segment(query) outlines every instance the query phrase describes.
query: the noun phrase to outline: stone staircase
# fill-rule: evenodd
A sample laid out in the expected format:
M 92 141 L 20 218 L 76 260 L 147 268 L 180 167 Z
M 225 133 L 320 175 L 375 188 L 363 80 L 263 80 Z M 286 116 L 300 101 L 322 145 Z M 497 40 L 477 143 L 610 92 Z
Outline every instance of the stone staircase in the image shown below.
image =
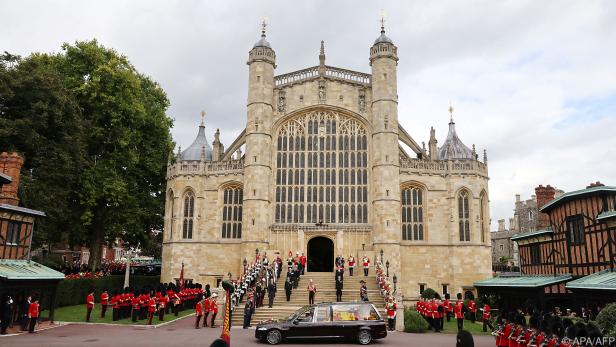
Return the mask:
M 308 305 L 308 297 L 307 286 L 311 278 L 317 287 L 317 293 L 315 297 L 315 303 L 336 301 L 335 280 L 335 274 L 332 272 L 306 272 L 300 279 L 299 284 L 297 289 L 293 290 L 290 301 L 287 302 L 284 290 L 284 274 L 277 284 L 277 291 L 273 307 L 271 308 L 267 307 L 268 299 L 267 294 L 264 299 L 264 306 L 256 309 L 251 321 L 253 325 L 265 320 L 286 318 L 303 306 Z M 362 271 L 361 276 L 348 276 L 348 270 L 344 276 L 344 286 L 342 300 L 346 302 L 360 300 L 359 293 L 360 285 L 359 281 L 363 279 L 366 283 L 368 290 L 369 299 L 374 302 L 376 307 L 384 318 L 385 312 L 382 304 L 382 299 L 379 292 L 374 275 L 364 277 Z M 232 326 L 242 326 L 243 322 L 243 313 L 244 301 L 238 305 L 232 316 Z

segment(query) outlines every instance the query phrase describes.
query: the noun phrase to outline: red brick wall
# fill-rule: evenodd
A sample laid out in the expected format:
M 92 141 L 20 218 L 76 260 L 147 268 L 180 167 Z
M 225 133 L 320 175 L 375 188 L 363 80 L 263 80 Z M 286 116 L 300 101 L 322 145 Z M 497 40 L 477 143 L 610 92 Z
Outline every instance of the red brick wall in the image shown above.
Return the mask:
M 17 206 L 19 202 L 17 195 L 20 177 L 20 173 L 24 160 L 16 153 L 12 153 L 2 152 L 0 155 L 0 171 L 12 178 L 12 183 L 4 185 L 0 188 L 0 203 L 3 203 Z
M 537 207 L 539 210 L 545 205 L 554 199 L 556 191 L 557 190 L 549 185 L 545 187 L 541 185 L 535 188 L 535 192 L 537 204 Z M 550 224 L 549 215 L 540 211 L 537 217 L 537 230 L 543 229 L 550 228 Z

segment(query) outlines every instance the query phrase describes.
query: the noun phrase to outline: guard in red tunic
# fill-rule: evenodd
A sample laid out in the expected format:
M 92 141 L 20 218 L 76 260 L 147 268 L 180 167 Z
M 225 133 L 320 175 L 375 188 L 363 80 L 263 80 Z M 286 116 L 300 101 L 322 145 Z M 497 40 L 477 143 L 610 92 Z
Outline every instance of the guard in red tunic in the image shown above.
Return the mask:
M 107 307 L 109 303 L 109 295 L 107 292 L 106 287 L 101 294 L 100 298 L 101 310 L 101 318 L 104 318 L 106 313 Z
M 210 301 L 210 311 L 212 315 L 211 322 L 210 326 L 212 327 L 210 328 L 215 328 L 215 321 L 218 311 L 217 299 L 217 295 L 218 294 L 214 293 L 211 298 Z
M 444 305 L 445 313 L 446 318 L 447 322 L 450 322 L 450 319 L 452 311 L 449 292 L 448 294 L 445 294 L 445 300 L 443 304 Z
M 464 304 L 462 300 L 462 296 L 459 292 L 457 295 L 457 299 L 456 303 L 454 307 L 454 314 L 457 321 L 458 332 L 459 331 L 463 329 L 464 314 L 463 316 L 463 314 Z
M 150 297 L 147 302 L 148 308 L 147 306 L 148 314 L 148 325 L 151 325 L 153 317 L 157 309 L 156 304 L 155 298 L 154 297 Z
M 95 304 L 94 299 L 94 289 L 92 288 L 90 288 L 89 293 L 86 298 L 86 307 L 87 311 L 86 318 L 86 322 L 90 322 L 90 318 L 92 310 Z
M 114 291 L 113 294 L 111 301 L 112 309 L 112 317 L 113 321 L 117 321 L 119 318 L 120 305 L 120 301 L 121 295 L 116 291 Z
M 28 332 L 30 333 L 34 333 L 36 324 L 39 316 L 39 308 L 40 310 L 38 298 L 36 295 L 32 297 L 32 302 L 29 306 L 28 311 L 29 325 Z
M 141 301 L 139 297 L 138 293 L 134 293 L 137 294 L 133 296 L 131 300 L 132 312 L 132 321 L 135 322 L 138 320 L 141 308 Z
M 486 302 L 483 307 L 482 309 L 483 313 L 482 312 L 483 328 L 483 332 L 486 332 L 488 327 L 492 330 L 495 328 L 490 324 L 491 314 L 491 308 Z
M 158 312 L 159 317 L 159 321 L 164 321 L 164 315 L 169 302 L 169 298 L 167 292 L 163 291 L 161 294 L 159 301 L 159 314 Z
M 477 307 L 476 303 L 475 302 L 472 297 L 471 297 L 468 303 L 468 307 L 471 314 L 471 322 L 473 322 L 474 323 L 476 319 Z
M 210 303 L 211 299 L 210 298 L 206 298 L 203 300 L 204 306 L 204 314 L 203 327 L 208 327 L 208 322 L 207 324 L 209 314 L 211 310 L 210 309 Z
M 366 254 L 362 259 L 362 262 L 364 274 L 364 276 L 368 276 L 369 270 L 370 261 Z
M 201 299 L 201 297 L 199 297 L 195 307 L 196 315 L 195 329 L 199 329 L 200 328 L 199 324 L 203 314 L 203 305 Z
M 388 324 L 388 330 L 393 331 L 395 330 L 395 321 L 397 306 L 393 298 L 394 297 L 389 296 L 385 307 L 387 312 Z

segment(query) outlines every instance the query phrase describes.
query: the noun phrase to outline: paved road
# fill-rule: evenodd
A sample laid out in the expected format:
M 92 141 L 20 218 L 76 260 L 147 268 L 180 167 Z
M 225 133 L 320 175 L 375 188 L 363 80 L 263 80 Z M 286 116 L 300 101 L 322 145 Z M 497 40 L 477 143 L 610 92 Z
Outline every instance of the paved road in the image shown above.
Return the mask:
M 78 325 L 69 325 L 38 332 L 34 334 L 27 334 L 16 336 L 0 337 L 0 345 L 4 347 L 14 346 L 25 347 L 53 346 L 114 347 L 128 346 L 135 347 L 167 346 L 178 347 L 197 346 L 206 347 L 216 338 L 220 335 L 220 328 L 208 328 L 194 329 L 192 316 L 159 328 L 130 327 L 126 326 Z M 445 334 L 410 334 L 398 332 L 392 332 L 383 340 L 376 341 L 371 345 L 376 347 L 389 346 L 451 347 L 455 345 L 455 335 Z M 232 328 L 231 335 L 232 346 L 267 346 L 254 340 L 254 330 L 245 330 L 237 328 Z M 494 346 L 493 338 L 489 336 L 476 336 L 475 341 L 475 346 L 482 347 Z M 318 346 L 358 346 L 351 343 L 319 342 Z M 307 346 L 307 342 L 297 343 L 288 343 L 293 347 Z

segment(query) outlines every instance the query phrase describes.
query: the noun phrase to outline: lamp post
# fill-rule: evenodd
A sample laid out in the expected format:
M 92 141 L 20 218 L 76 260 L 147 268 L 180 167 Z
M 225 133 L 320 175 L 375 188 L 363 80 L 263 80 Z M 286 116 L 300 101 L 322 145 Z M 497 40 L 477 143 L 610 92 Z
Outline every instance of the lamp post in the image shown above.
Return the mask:
M 388 260 L 387 260 L 385 264 L 387 272 L 386 270 L 386 276 L 389 277 L 389 270 L 390 264 Z
M 396 292 L 397 288 L 397 277 L 394 273 L 393 277 L 394 289 L 394 293 Z
M 383 264 L 383 256 L 384 252 L 382 248 L 380 251 L 381 264 L 382 262 Z

